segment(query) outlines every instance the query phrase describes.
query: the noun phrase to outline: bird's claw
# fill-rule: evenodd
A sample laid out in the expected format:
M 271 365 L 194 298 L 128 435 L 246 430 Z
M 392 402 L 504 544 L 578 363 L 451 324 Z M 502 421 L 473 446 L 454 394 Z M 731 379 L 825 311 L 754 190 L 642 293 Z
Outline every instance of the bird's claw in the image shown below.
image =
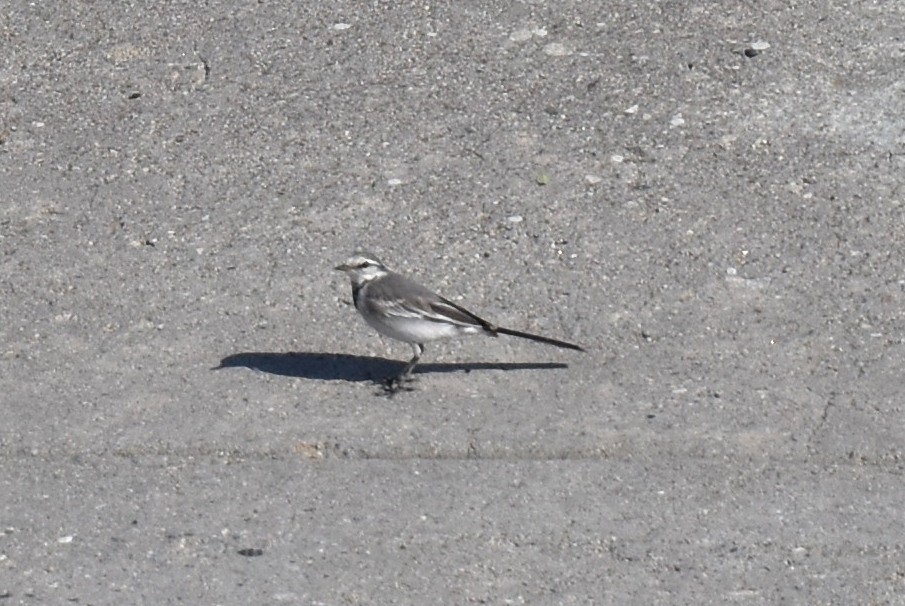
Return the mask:
M 406 385 L 414 380 L 413 376 L 404 374 L 398 376 L 390 377 L 383 382 L 384 393 L 391 396 L 400 391 L 414 391 L 413 387 Z

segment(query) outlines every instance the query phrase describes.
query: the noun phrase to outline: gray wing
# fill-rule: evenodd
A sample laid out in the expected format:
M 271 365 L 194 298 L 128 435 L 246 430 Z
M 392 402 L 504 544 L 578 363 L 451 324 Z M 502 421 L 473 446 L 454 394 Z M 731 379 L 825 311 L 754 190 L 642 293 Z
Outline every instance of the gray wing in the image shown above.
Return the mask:
M 419 284 L 399 274 L 392 273 L 385 277 L 367 286 L 369 291 L 366 303 L 372 311 L 398 317 L 421 318 L 425 320 L 457 324 L 464 326 L 477 326 L 494 333 L 496 328 L 489 323 L 462 307 L 442 297 Z

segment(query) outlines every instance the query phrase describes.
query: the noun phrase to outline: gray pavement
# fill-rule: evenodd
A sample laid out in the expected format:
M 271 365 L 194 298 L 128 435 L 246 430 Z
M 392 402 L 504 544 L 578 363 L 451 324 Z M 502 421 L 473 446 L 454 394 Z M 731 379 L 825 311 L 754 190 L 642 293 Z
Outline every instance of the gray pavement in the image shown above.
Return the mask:
M 905 6 L 898 3 L 419 3 L 12 3 L 0 16 L 0 604 L 905 604 L 903 351 L 905 126 Z M 383 397 L 378 382 L 410 354 L 407 346 L 381 340 L 354 313 L 347 279 L 330 269 L 358 246 L 501 325 L 583 343 L 586 355 L 513 339 L 475 339 L 429 346 L 414 391 Z

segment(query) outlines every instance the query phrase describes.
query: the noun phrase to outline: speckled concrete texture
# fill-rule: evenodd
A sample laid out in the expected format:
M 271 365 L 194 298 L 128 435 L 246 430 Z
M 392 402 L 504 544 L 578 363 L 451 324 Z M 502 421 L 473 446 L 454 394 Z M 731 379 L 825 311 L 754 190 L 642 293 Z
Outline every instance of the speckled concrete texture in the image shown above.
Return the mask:
M 796 2 L 242 3 L 8 2 L 0 13 L 0 599 L 3 604 L 905 604 L 903 346 L 905 287 L 903 192 L 905 169 L 905 4 Z M 500 325 L 579 342 L 585 355 L 500 336 L 429 345 L 413 391 L 386 398 L 378 383 L 411 354 L 406 345 L 381 340 L 352 309 L 348 280 L 330 269 L 358 247 Z

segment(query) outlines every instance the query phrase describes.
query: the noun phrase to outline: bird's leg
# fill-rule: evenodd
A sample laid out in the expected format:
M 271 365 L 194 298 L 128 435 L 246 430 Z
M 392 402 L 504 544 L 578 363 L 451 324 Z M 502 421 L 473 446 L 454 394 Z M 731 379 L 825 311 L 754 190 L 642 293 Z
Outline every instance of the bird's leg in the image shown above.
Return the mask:
M 413 356 L 400 375 L 388 379 L 386 383 L 386 388 L 389 392 L 393 393 L 400 389 L 404 382 L 408 382 L 413 380 L 412 375 L 414 369 L 424 351 L 424 344 L 412 343 L 413 352 Z
M 412 346 L 414 355 L 400 375 L 400 380 L 410 381 L 412 378 L 413 371 L 424 351 L 424 345 L 419 343 L 413 343 Z

